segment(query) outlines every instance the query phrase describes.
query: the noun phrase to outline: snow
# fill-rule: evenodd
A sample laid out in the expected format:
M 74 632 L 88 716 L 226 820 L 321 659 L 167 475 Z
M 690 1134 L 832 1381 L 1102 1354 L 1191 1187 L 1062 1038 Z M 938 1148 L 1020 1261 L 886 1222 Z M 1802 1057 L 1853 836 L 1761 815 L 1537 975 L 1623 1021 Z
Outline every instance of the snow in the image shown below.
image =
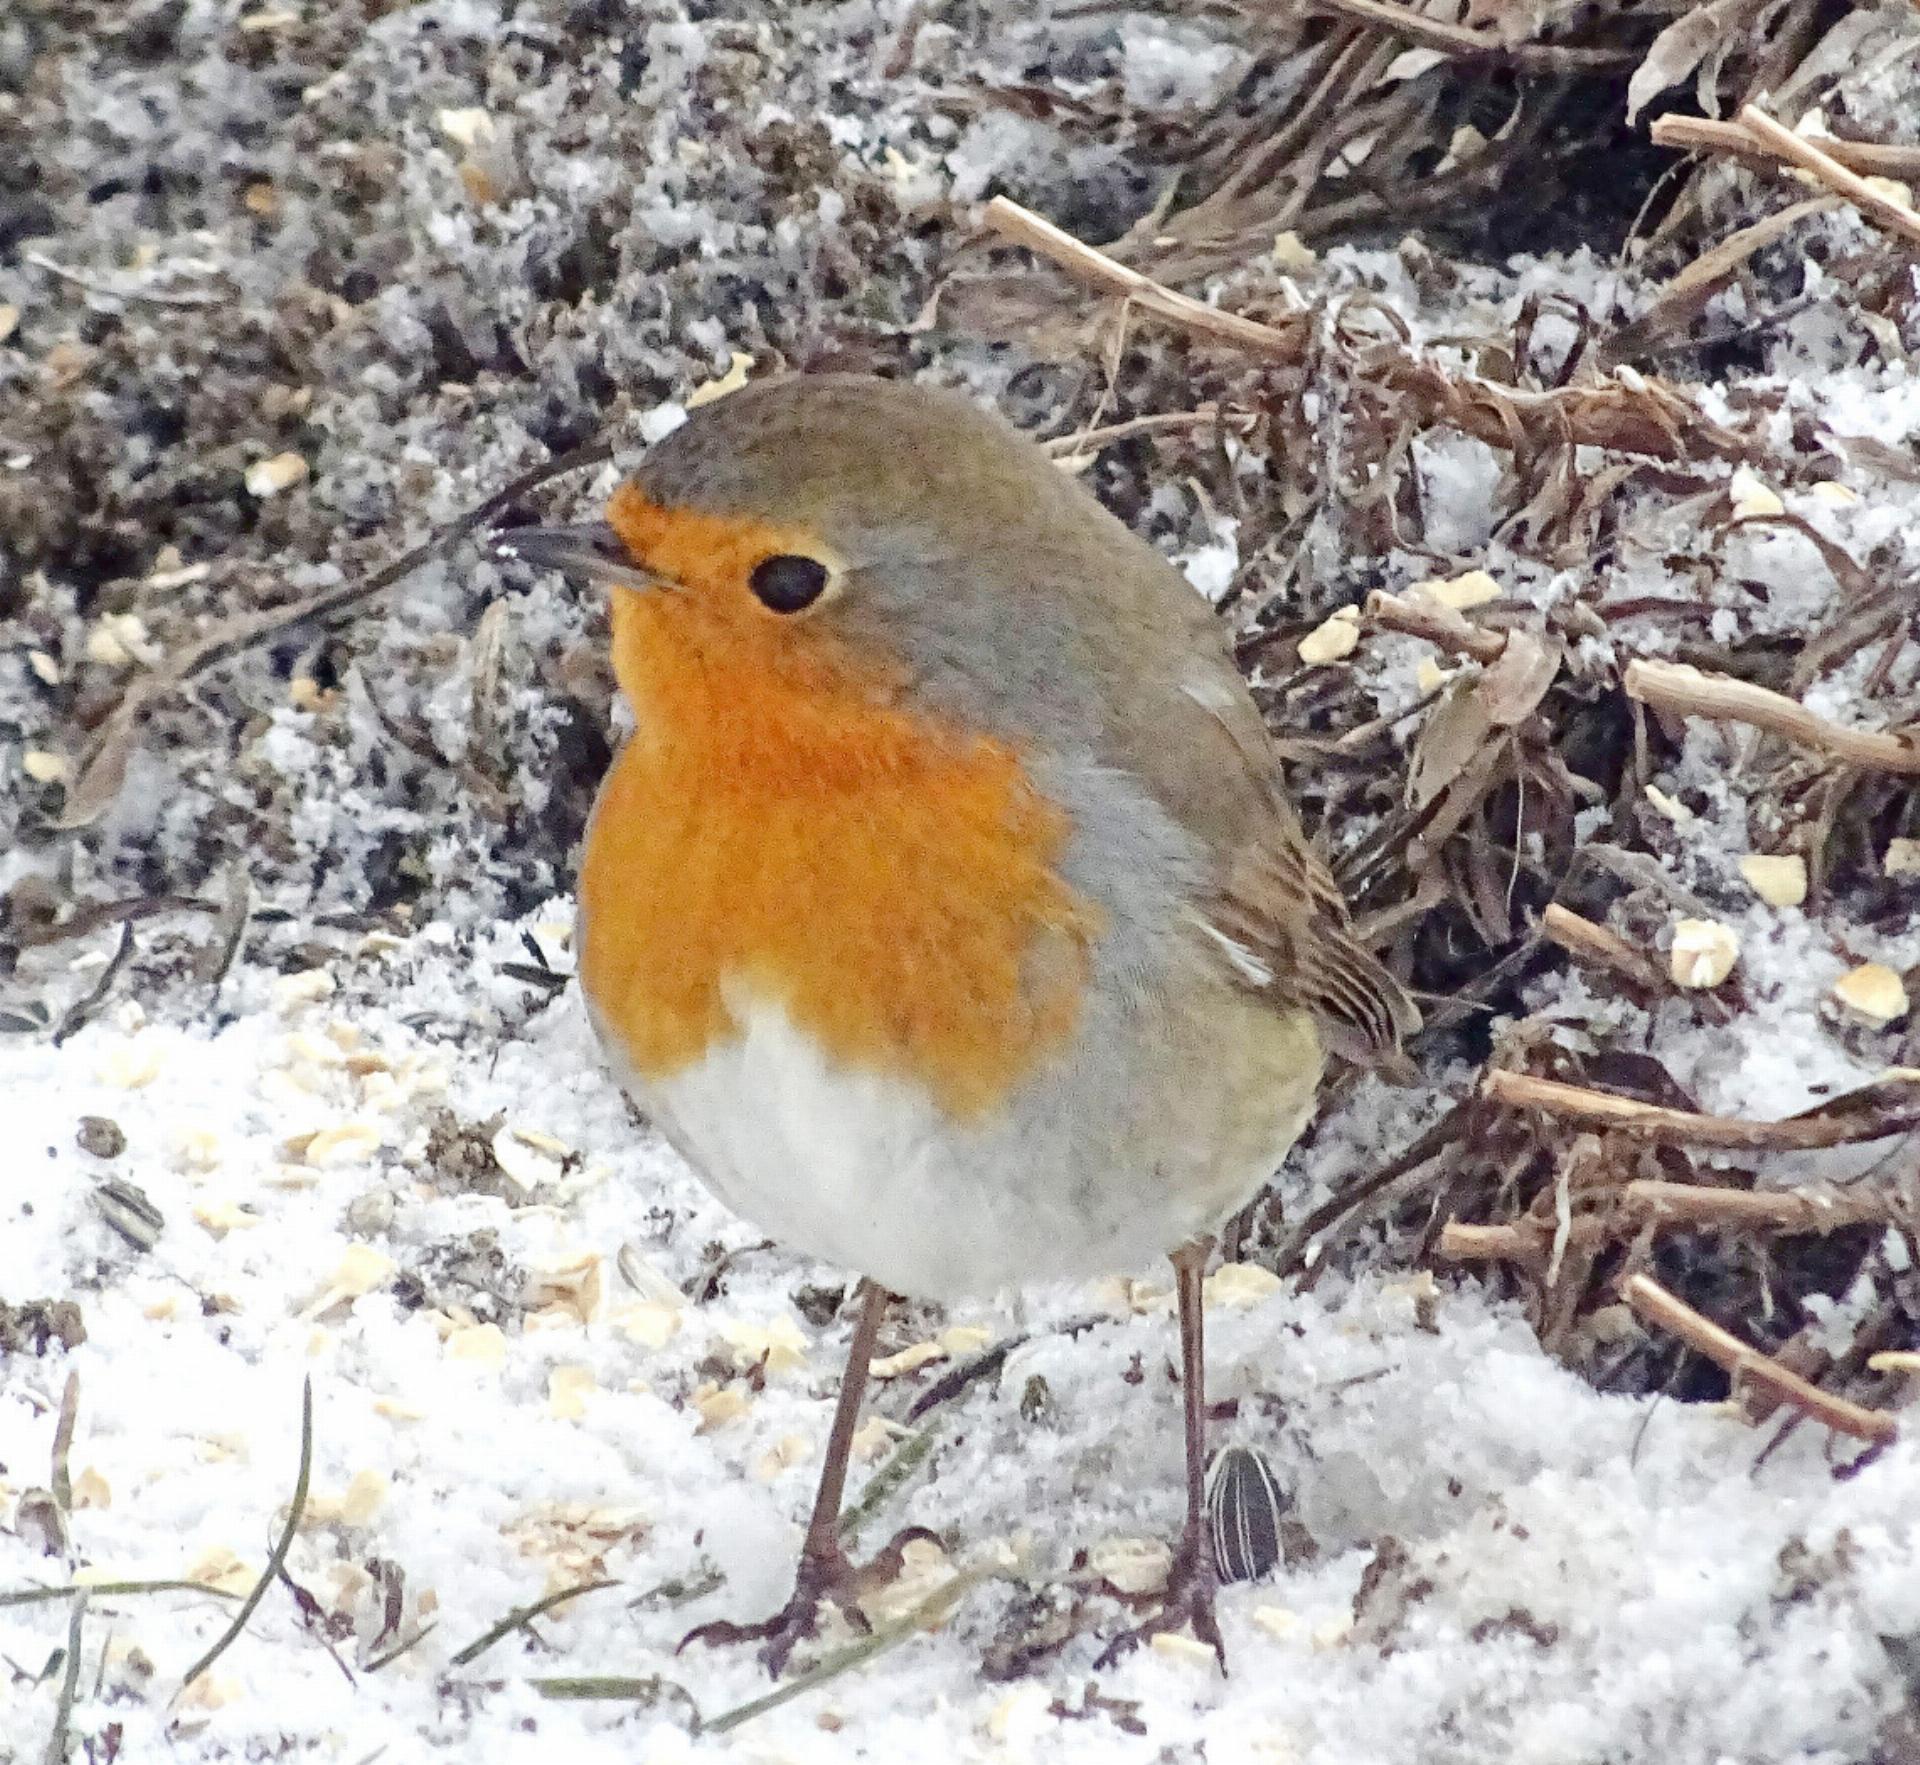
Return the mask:
M 76 1296 L 89 1339 L 66 1357 L 12 1360 L 0 1382 L 0 1504 L 45 1481 L 63 1379 L 79 1379 L 71 1550 L 49 1559 L 23 1534 L 0 1535 L 0 1586 L 199 1575 L 237 1559 L 236 1586 L 257 1572 L 293 1485 L 301 1381 L 315 1384 L 313 1499 L 288 1563 L 350 1661 L 432 1630 L 389 1667 L 347 1679 L 277 1590 L 213 1671 L 212 1708 L 168 1702 L 228 1611 L 191 1595 L 98 1596 L 88 1611 L 89 1664 L 106 1647 L 104 1691 L 79 1703 L 74 1732 L 194 1759 L 274 1747 L 321 1759 L 432 1745 L 477 1758 L 647 1759 L 892 1757 L 941 1733 L 954 1758 L 1141 1759 L 1202 1739 L 1210 1757 L 1331 1761 L 1433 1756 L 1438 1733 L 1462 1756 L 1858 1759 L 1898 1697 L 1884 1643 L 1920 1622 L 1920 1550 L 1910 1521 L 1920 1453 L 1906 1441 L 1848 1480 L 1810 1430 L 1755 1467 L 1759 1438 L 1726 1413 L 1603 1396 L 1544 1358 L 1521 1318 L 1476 1290 L 1390 1270 L 1337 1272 L 1309 1293 L 1224 1290 L 1211 1319 L 1212 1396 L 1238 1412 L 1217 1433 L 1265 1452 L 1319 1556 L 1222 1596 L 1233 1673 L 1149 1651 L 1096 1674 L 1091 1631 L 1025 1685 L 988 1683 L 977 1670 L 1017 1591 L 989 1583 L 942 1629 L 724 1739 L 684 1736 L 680 1700 L 652 1715 L 538 1700 L 524 1682 L 543 1673 L 664 1674 L 709 1718 L 765 1689 L 746 1650 L 671 1652 L 692 1623 L 764 1610 L 783 1596 L 848 1326 L 807 1322 L 793 1295 L 836 1278 L 757 1245 L 630 1116 L 600 1069 L 573 994 L 537 1011 L 498 963 L 522 957 L 521 929 L 562 958 L 568 903 L 557 899 L 478 945 L 439 925 L 306 973 L 232 977 L 229 1021 L 144 1022 L 131 1006 L 59 1048 L 7 1043 L 13 1170 L 0 1223 L 0 1292 Z M 933 1460 L 885 1520 L 937 1527 L 961 1562 L 1015 1540 L 1034 1586 L 1070 1585 L 1074 1555 L 1108 1538 L 1171 1534 L 1181 1502 L 1170 1292 L 1156 1270 L 1137 1280 L 1045 1291 L 905 1325 L 909 1341 L 956 1321 L 1027 1338 L 1000 1370 L 940 1412 Z M 551 1179 L 531 1194 L 469 1181 L 427 1149 L 439 1112 L 552 1137 Z M 463 1670 L 450 1657 L 513 1607 L 602 1574 L 623 1590 L 587 1596 Z M 61 1605 L 0 1607 L 0 1654 L 35 1674 L 65 1631 Z M 109 1174 L 139 1184 L 167 1224 L 144 1255 L 109 1229 L 92 1198 Z M 1093 1682 L 1132 1704 L 1143 1734 L 1048 1716 Z M 1320 1167 L 1403 1131 L 1361 1106 L 1308 1155 Z M 18 1681 L 6 1732 L 27 1759 L 46 1731 L 51 1700 Z M 127 1150 L 103 1161 L 75 1146 L 78 1118 L 118 1121 Z M 696 1394 L 715 1384 L 745 1395 L 738 1414 L 706 1428 Z M 939 1365 L 881 1386 L 877 1410 L 898 1416 Z M 720 1246 L 737 1254 L 712 1300 L 685 1299 Z M 718 1589 L 680 1606 L 645 1590 L 719 1574 Z M 399 1633 L 384 1636 L 387 1590 L 376 1562 L 402 1571 Z M 336 1289 L 358 1249 L 383 1273 L 364 1293 Z M 1364 1573 L 1383 1550 L 1398 1564 L 1354 1611 Z M 1049 1393 L 1044 1422 L 1022 1420 L 1033 1379 Z M 742 1373 L 772 1343 L 762 1390 Z

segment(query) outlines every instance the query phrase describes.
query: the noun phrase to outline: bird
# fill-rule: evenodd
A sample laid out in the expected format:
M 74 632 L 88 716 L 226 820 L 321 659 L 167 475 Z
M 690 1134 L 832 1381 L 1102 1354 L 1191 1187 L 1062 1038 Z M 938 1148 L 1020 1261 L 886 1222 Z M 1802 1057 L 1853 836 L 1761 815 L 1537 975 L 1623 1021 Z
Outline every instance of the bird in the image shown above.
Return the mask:
M 1161 1608 L 1108 1651 L 1183 1625 L 1224 1659 L 1206 1525 L 1203 1273 L 1217 1228 L 1269 1182 L 1311 1115 L 1327 1056 L 1390 1061 L 1420 1020 L 1407 991 L 1355 937 L 1346 901 L 1297 818 L 1268 732 L 1210 605 L 1169 562 L 1008 421 L 959 392 L 877 376 L 790 373 L 697 407 L 617 484 L 598 521 L 501 529 L 498 553 L 607 591 L 613 672 L 634 716 L 588 819 L 577 882 L 577 973 L 611 1075 L 719 1201 L 782 1245 L 857 1275 L 853 1339 L 790 1599 L 768 1619 L 703 1625 L 681 1645 L 755 1642 L 776 1676 L 833 1605 L 859 1625 L 858 1592 L 899 1561 L 905 1535 L 865 1567 L 847 1557 L 837 1524 L 869 1363 L 893 1297 L 948 1302 L 1173 1261 L 1181 1342 L 1187 1511 Z

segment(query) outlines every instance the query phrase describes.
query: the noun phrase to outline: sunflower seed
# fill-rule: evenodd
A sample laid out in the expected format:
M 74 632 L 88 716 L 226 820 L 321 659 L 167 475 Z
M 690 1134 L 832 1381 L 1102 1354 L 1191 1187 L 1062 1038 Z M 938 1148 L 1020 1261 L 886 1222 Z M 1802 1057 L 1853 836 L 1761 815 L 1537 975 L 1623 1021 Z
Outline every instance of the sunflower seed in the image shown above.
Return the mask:
M 1270 1572 L 1282 1558 L 1281 1525 L 1286 1503 L 1270 1469 L 1256 1452 L 1244 1446 L 1228 1446 L 1217 1455 L 1208 1476 L 1206 1495 L 1210 1531 L 1216 1566 L 1223 1582 L 1256 1581 Z

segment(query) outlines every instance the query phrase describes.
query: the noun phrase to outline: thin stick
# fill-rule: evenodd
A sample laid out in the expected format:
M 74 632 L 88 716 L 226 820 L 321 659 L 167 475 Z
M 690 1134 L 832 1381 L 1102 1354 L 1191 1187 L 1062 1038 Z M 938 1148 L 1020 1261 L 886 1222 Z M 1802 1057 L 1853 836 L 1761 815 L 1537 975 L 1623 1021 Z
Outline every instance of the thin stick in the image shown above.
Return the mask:
M 1903 774 L 1920 773 L 1920 746 L 1903 734 L 1855 729 L 1829 721 L 1791 698 L 1758 685 L 1674 663 L 1641 659 L 1630 662 L 1623 677 L 1626 694 L 1664 713 L 1740 723 L 1755 727 L 1854 766 Z
M 1491 1069 L 1481 1079 L 1480 1094 L 1489 1101 L 1512 1109 L 1531 1109 L 1584 1126 L 1639 1135 L 1657 1143 L 1769 1150 L 1811 1150 L 1880 1139 L 1920 1126 L 1920 1087 L 1909 1087 L 1911 1097 L 1896 1105 L 1881 1086 L 1871 1086 L 1853 1096 L 1875 1095 L 1879 1111 L 1847 1110 L 1847 1096 L 1832 1100 L 1822 1110 L 1770 1122 L 1713 1116 L 1643 1103 L 1632 1098 L 1503 1069 Z
M 1185 431 L 1217 424 L 1245 434 L 1257 420 L 1250 411 L 1224 411 L 1208 403 L 1192 411 L 1149 413 L 1095 428 L 1054 437 L 1042 445 L 1056 459 L 1072 459 L 1136 435 Z
M 1670 990 L 1667 981 L 1642 954 L 1609 929 L 1579 915 L 1557 903 L 1550 903 L 1541 914 L 1541 932 L 1575 957 L 1619 974 L 1644 990 L 1660 996 Z
M 450 1666 L 466 1667 L 508 1635 L 562 1605 L 584 1595 L 623 1585 L 613 1580 L 601 1579 L 563 1589 L 509 1612 L 481 1636 L 451 1657 Z
M 1619 1291 L 1639 1317 L 1670 1332 L 1727 1372 L 1738 1390 L 1744 1381 L 1759 1386 L 1775 1397 L 1836 1431 L 1879 1444 L 1898 1437 L 1898 1421 L 1888 1412 L 1868 1409 L 1820 1389 L 1710 1321 L 1644 1274 L 1630 1277 Z
M 71 1719 L 79 1680 L 83 1622 L 88 1603 L 87 1593 L 83 1590 L 74 1599 L 70 1608 L 64 1670 L 53 1723 L 45 1754 L 46 1765 L 65 1765 L 69 1741 Z
M 312 1381 L 309 1375 L 303 1387 L 300 1458 L 296 1484 L 285 1525 L 262 1574 L 235 1615 L 227 1630 L 183 1677 L 182 1691 L 208 1670 L 243 1631 L 252 1614 L 286 1562 L 306 1504 L 310 1483 L 313 1440 L 313 1404 Z
M 214 1585 L 186 1580 L 125 1581 L 92 1583 L 70 1583 L 53 1587 L 23 1589 L 0 1594 L 0 1609 L 50 1602 L 83 1593 L 101 1598 L 134 1596 L 170 1592 L 189 1592 L 205 1594 L 222 1599 L 231 1599 L 238 1596 Z
M 1680 1228 L 1726 1229 L 1820 1236 L 1847 1226 L 1887 1221 L 1891 1211 L 1885 1195 L 1854 1195 L 1822 1190 L 1748 1191 L 1643 1178 L 1626 1184 L 1610 1204 L 1573 1221 L 1566 1242 L 1582 1250 L 1632 1236 L 1648 1226 L 1656 1231 Z M 1556 1227 L 1531 1215 L 1500 1226 L 1448 1221 L 1436 1243 L 1437 1255 L 1455 1262 L 1502 1261 L 1531 1265 L 1543 1262 L 1551 1247 Z
M 1636 51 L 1545 44 L 1535 42 L 1509 43 L 1496 34 L 1428 17 L 1386 0 L 1309 0 L 1309 9 L 1339 14 L 1390 32 L 1404 40 L 1452 58 L 1494 60 L 1531 71 L 1556 72 L 1601 70 L 1631 65 L 1639 58 Z
M 1743 105 L 1737 121 L 1750 136 L 1854 204 L 1865 216 L 1912 247 L 1920 247 L 1920 211 L 1873 186 L 1830 153 L 1787 128 L 1753 104 Z
M 53 1443 L 50 1488 L 55 1500 L 63 1515 L 71 1512 L 72 1498 L 69 1459 L 76 1426 L 79 1395 L 79 1378 L 77 1370 L 71 1370 L 66 1379 Z
M 1655 120 L 1650 127 L 1651 140 L 1657 145 L 1685 150 L 1722 151 L 1756 161 L 1775 162 L 1779 157 L 1766 142 L 1755 139 L 1740 123 L 1670 114 Z M 1920 147 L 1856 142 L 1822 137 L 1820 147 L 1842 165 L 1865 176 L 1884 176 L 1906 181 L 1920 176 Z
M 985 218 L 989 228 L 1059 265 L 1080 280 L 1127 299 L 1142 310 L 1190 330 L 1221 339 L 1273 360 L 1295 363 L 1303 359 L 1307 348 L 1304 327 L 1287 332 L 1210 306 L 1169 289 L 1090 246 L 1002 195 L 988 203 Z
M 1397 596 L 1377 589 L 1369 595 L 1364 608 L 1366 619 L 1389 630 L 1423 639 L 1442 649 L 1487 664 L 1499 658 L 1506 648 L 1506 636 L 1475 625 L 1457 610 L 1442 603 L 1415 596 Z

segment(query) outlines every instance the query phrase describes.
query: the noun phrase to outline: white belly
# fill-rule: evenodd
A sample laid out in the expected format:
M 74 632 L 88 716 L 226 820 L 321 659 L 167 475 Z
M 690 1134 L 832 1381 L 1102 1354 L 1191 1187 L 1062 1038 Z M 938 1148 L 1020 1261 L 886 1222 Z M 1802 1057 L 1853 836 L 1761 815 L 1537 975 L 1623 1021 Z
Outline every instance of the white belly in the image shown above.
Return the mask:
M 1320 1061 L 1311 1029 L 1261 1012 L 1248 1024 L 1223 1024 L 1237 1048 L 1195 1050 L 1191 1079 L 1173 1097 L 1141 1098 L 1136 1087 L 1117 1085 L 1113 1045 L 1089 1048 L 1042 1083 L 1022 1088 L 1005 1114 L 986 1126 L 956 1123 L 921 1088 L 902 1078 L 830 1063 L 775 1004 L 730 998 L 739 1035 L 663 1080 L 619 1076 L 722 1202 L 790 1248 L 870 1276 L 896 1292 L 939 1300 L 988 1293 L 1013 1283 L 1138 1269 L 1187 1239 L 1212 1230 L 1270 1177 L 1310 1111 Z

